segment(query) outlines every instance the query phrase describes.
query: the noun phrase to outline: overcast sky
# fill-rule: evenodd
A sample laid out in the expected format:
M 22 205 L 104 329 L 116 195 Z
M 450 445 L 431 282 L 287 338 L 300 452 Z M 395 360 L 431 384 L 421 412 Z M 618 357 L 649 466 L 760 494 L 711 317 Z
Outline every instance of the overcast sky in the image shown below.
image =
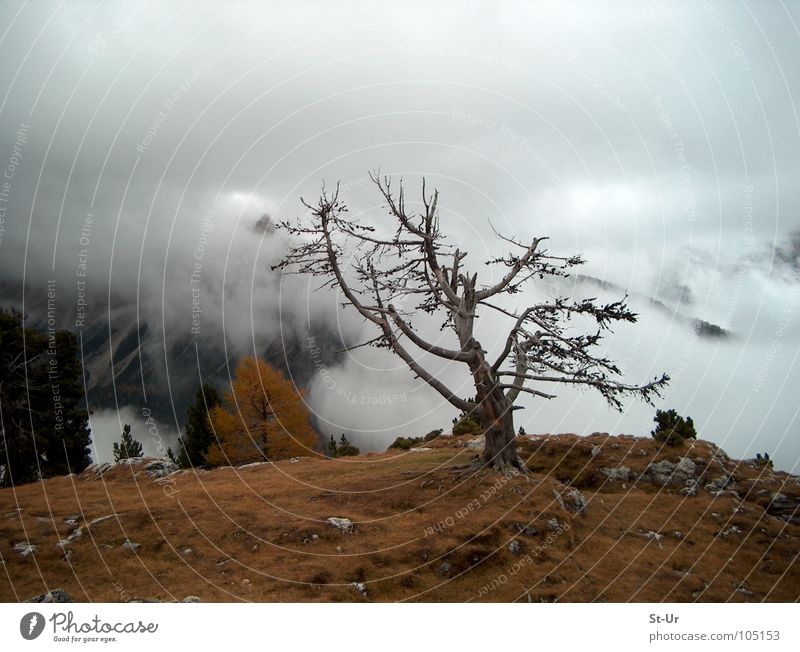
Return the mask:
M 404 177 L 411 201 L 423 175 L 440 190 L 442 226 L 471 251 L 472 269 L 483 272 L 482 259 L 501 250 L 488 223 L 523 240 L 548 234 L 552 252 L 585 255 L 585 272 L 629 291 L 642 323 L 620 328 L 608 344 L 633 383 L 666 371 L 675 379 L 662 405 L 693 416 L 701 435 L 738 457 L 768 450 L 784 469 L 799 468 L 798 387 L 800 174 L 800 10 L 796 3 L 770 2 L 369 2 L 5 2 L 0 7 L 0 184 L 0 271 L 7 296 L 41 290 L 49 277 L 57 278 L 62 315 L 76 311 L 82 248 L 89 296 L 111 296 L 114 307 L 139 300 L 142 314 L 163 321 L 167 336 L 190 336 L 193 264 L 201 259 L 204 312 L 225 314 L 225 345 L 241 354 L 258 342 L 322 319 L 356 338 L 362 325 L 329 296 L 309 295 L 301 278 L 282 285 L 268 270 L 283 245 L 278 236 L 252 228 L 265 212 L 278 219 L 302 215 L 301 195 L 312 200 L 323 182 L 342 181 L 344 200 L 367 221 L 388 219 L 365 175 L 372 169 Z M 319 377 L 308 398 L 318 414 L 366 448 L 378 449 L 398 434 L 419 434 L 448 424 L 455 411 L 383 351 L 362 350 L 331 372 L 336 390 Z M 590 394 L 566 390 L 546 405 L 531 399 L 515 419 L 530 432 L 650 432 L 653 408 L 633 403 L 619 416 Z M 697 338 L 681 316 L 703 319 L 731 330 L 728 341 Z M 490 351 L 502 341 L 497 322 L 487 319 L 479 336 Z M 452 382 L 469 390 L 464 372 L 431 364 Z M 584 295 L 598 290 L 580 283 L 566 288 Z M 652 308 L 654 296 L 671 310 Z M 97 318 L 97 298 L 86 317 Z

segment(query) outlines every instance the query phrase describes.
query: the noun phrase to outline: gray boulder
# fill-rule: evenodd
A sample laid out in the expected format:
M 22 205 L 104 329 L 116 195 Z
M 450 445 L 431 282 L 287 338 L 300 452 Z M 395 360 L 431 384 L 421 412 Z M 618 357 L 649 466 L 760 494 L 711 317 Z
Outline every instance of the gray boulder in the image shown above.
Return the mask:
M 613 481 L 628 482 L 630 475 L 630 468 L 626 466 L 621 466 L 617 467 L 602 467 L 598 470 L 610 480 Z
M 62 589 L 58 588 L 36 596 L 25 601 L 28 603 L 70 603 L 72 600 L 68 593 Z
M 670 485 L 677 486 L 686 486 L 689 480 L 694 480 L 696 473 L 696 465 L 690 458 L 684 457 L 677 462 L 672 462 L 665 460 L 650 463 L 642 475 L 640 480 L 655 484 L 662 487 Z

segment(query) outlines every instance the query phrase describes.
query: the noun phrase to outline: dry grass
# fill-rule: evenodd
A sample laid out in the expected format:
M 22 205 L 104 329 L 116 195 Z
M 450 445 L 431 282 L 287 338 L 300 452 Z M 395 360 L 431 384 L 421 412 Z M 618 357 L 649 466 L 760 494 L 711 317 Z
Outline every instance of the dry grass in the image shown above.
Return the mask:
M 98 480 L 91 472 L 0 491 L 0 600 L 18 601 L 60 586 L 79 601 L 174 600 L 197 594 L 204 601 L 529 601 L 796 601 L 800 595 L 800 528 L 764 512 L 771 492 L 800 495 L 797 479 L 727 460 L 710 443 L 698 442 L 680 449 L 662 449 L 655 441 L 597 434 L 587 437 L 568 435 L 527 437 L 520 446 L 533 474 L 508 480 L 487 472 L 461 479 L 441 467 L 467 463 L 474 454 L 462 438 L 443 439 L 427 452 L 395 452 L 334 460 L 311 459 L 238 469 L 220 469 L 201 475 L 180 472 L 160 484 L 142 475 L 137 467 L 117 467 Z M 701 459 L 708 478 L 727 472 L 750 491 L 741 502 L 732 497 L 714 497 L 707 492 L 687 498 L 670 488 L 607 481 L 598 468 L 623 464 L 640 473 L 651 460 L 684 456 Z M 581 515 L 561 508 L 552 491 L 565 492 L 567 483 L 579 488 L 590 503 Z M 110 514 L 118 514 L 89 528 L 64 551 L 57 543 L 76 529 L 64 520 L 75 517 L 80 525 Z M 353 533 L 341 532 L 325 521 L 330 516 L 347 517 L 356 524 Z M 12 547 L 26 540 L 37 547 L 34 554 L 24 557 Z M 120 548 L 125 538 L 141 544 L 134 553 Z M 549 532 L 547 522 L 557 518 L 562 532 Z M 508 548 L 512 540 L 521 546 L 515 554 Z M 364 582 L 366 596 L 351 583 Z M 592 446 L 601 446 L 601 453 L 592 456 Z

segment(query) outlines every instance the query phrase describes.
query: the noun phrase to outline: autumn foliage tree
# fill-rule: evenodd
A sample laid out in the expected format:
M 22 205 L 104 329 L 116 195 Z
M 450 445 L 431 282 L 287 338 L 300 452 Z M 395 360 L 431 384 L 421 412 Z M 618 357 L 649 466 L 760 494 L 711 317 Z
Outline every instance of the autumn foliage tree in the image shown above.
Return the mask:
M 315 449 L 316 435 L 310 424 L 310 414 L 302 399 L 302 394 L 281 373 L 259 358 L 251 356 L 245 358 L 238 364 L 232 386 L 232 391 L 224 397 L 224 403 L 211 409 L 208 415 L 217 441 L 210 446 L 205 461 L 211 465 L 243 464 L 257 461 L 276 460 L 307 454 Z

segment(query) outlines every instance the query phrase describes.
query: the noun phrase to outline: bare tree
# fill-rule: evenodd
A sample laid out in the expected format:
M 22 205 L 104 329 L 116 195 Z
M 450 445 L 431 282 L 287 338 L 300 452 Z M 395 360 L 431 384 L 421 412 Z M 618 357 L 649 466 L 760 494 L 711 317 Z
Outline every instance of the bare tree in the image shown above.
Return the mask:
M 285 273 L 309 274 L 325 278 L 321 287 L 338 287 L 349 304 L 378 329 L 378 336 L 362 344 L 389 348 L 419 377 L 460 410 L 473 415 L 486 433 L 483 463 L 503 472 L 525 469 L 516 452 L 513 419 L 514 403 L 523 392 L 548 399 L 554 396 L 539 389 L 551 383 L 588 386 L 600 392 L 612 407 L 622 410 L 621 397 L 631 394 L 650 402 L 668 382 L 666 374 L 640 387 L 618 381 L 620 371 L 611 360 L 593 355 L 592 350 L 614 321 L 635 322 L 637 317 L 622 300 L 600 306 L 594 298 L 574 302 L 561 296 L 517 311 L 497 304 L 502 295 L 514 295 L 529 281 L 568 274 L 569 269 L 584 262 L 580 256 L 562 257 L 552 255 L 543 246 L 547 238 L 535 237 L 528 245 L 494 232 L 511 247 L 511 254 L 486 260 L 486 265 L 499 267 L 504 275 L 492 285 L 478 285 L 478 274 L 463 266 L 467 253 L 449 244 L 439 228 L 438 191 L 428 194 L 422 181 L 422 211 L 412 214 L 407 212 L 402 183 L 395 194 L 390 177 L 370 176 L 385 201 L 393 221 L 392 235 L 382 235 L 376 228 L 346 218 L 347 206 L 339 199 L 339 188 L 329 194 L 324 187 L 317 204 L 302 203 L 310 210 L 310 218 L 279 224 L 294 241 L 279 264 L 273 267 Z M 409 347 L 467 366 L 474 381 L 475 398 L 462 399 L 421 365 Z M 475 320 L 484 309 L 500 312 L 513 322 L 500 355 L 492 361 L 475 336 Z M 445 314 L 442 330 L 453 330 L 458 344 L 449 349 L 421 338 L 412 321 L 421 314 Z M 569 327 L 573 315 L 585 315 L 597 322 L 594 332 L 575 334 Z M 394 307 L 401 298 L 414 300 L 414 313 Z

